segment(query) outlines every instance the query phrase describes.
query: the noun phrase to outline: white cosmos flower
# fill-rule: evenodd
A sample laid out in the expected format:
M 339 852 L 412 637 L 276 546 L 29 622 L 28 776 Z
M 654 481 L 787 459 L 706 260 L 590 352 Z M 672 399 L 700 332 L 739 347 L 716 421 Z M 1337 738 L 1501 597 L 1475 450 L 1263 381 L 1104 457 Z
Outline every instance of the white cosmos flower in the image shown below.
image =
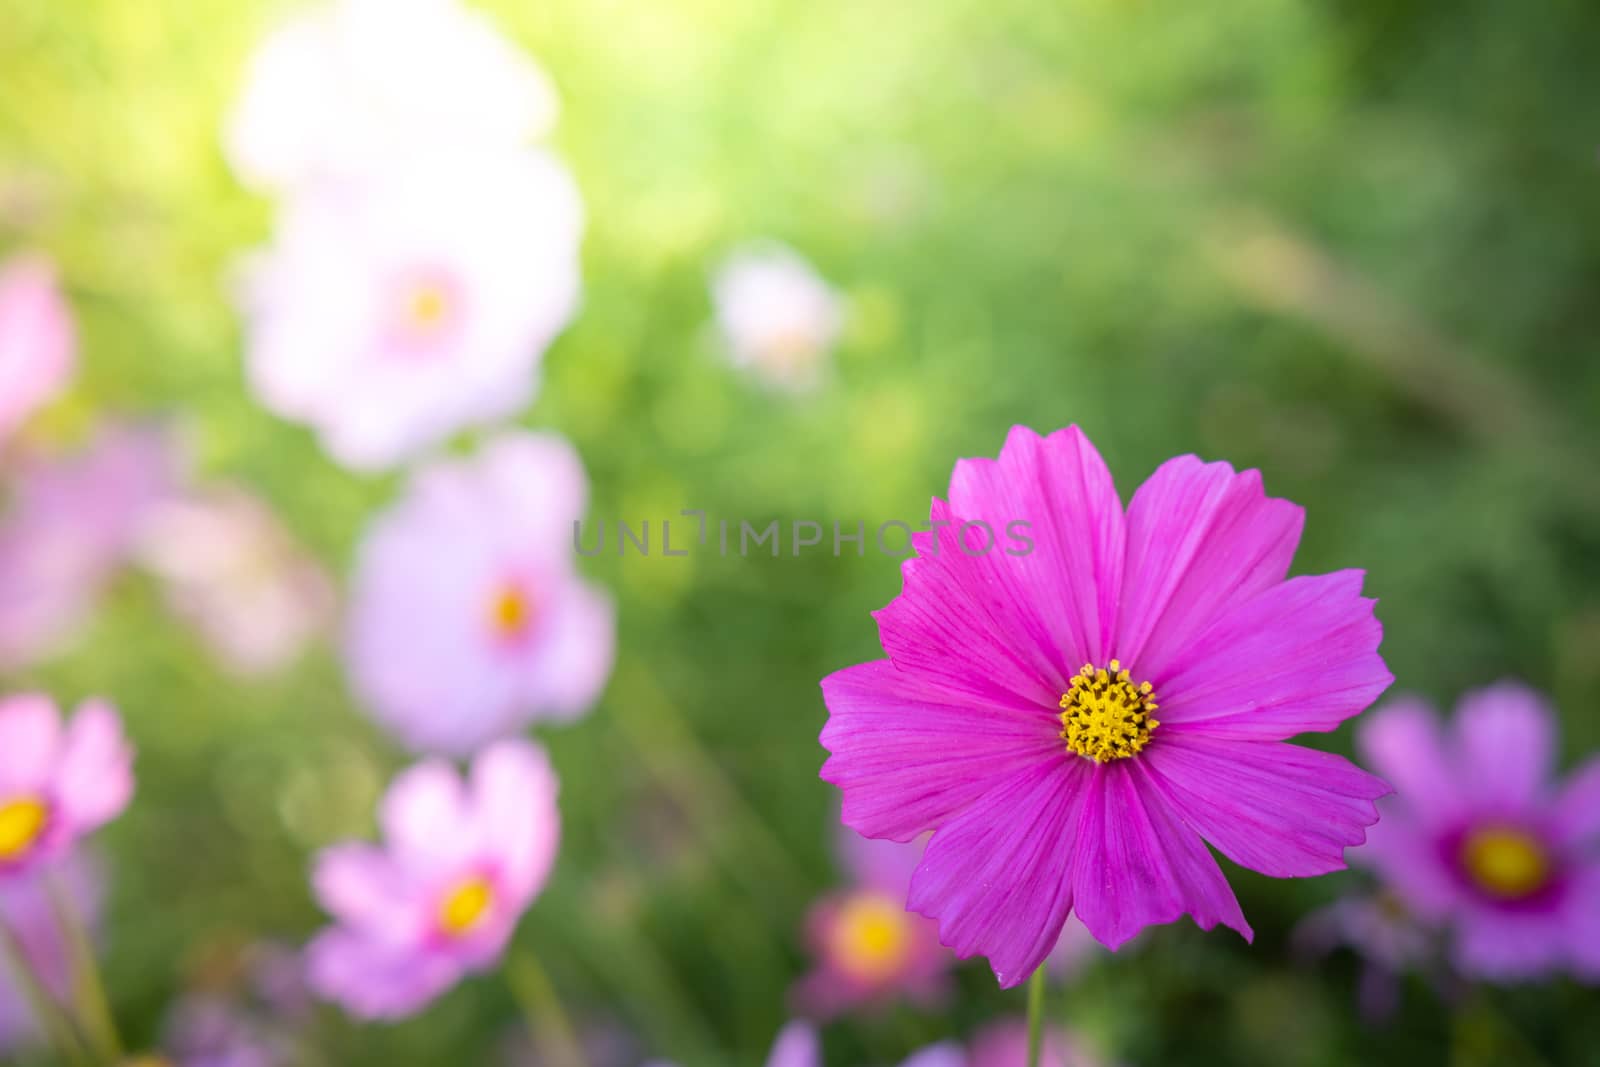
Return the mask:
M 771 385 L 796 391 L 812 387 L 819 381 L 828 355 L 841 332 L 843 316 L 841 298 L 800 255 L 780 244 L 763 243 L 738 250 L 724 263 L 713 282 L 712 293 L 716 315 L 733 364 L 751 371 Z
M 225 132 L 225 149 L 242 181 L 261 191 L 282 192 L 313 179 L 361 173 L 422 157 L 525 143 L 550 131 L 558 110 L 557 95 L 544 72 L 485 17 L 454 0 L 338 0 L 298 16 L 268 35 L 249 63 L 241 96 Z
M 247 267 L 245 282 L 249 377 L 263 405 L 278 414 L 316 427 L 329 453 L 352 469 L 374 469 L 396 464 L 463 428 L 512 416 L 532 399 L 542 352 L 571 318 L 578 300 L 582 208 L 575 185 L 562 165 L 541 150 L 523 149 L 437 158 L 369 179 L 324 183 L 303 191 L 285 210 L 275 242 Z

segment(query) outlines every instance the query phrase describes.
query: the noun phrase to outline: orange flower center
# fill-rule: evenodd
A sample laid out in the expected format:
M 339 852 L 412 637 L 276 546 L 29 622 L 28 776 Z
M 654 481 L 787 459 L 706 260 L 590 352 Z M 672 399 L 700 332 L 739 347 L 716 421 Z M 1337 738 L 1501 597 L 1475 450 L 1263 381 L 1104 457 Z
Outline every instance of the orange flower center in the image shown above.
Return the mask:
M 453 937 L 461 937 L 473 931 L 484 921 L 496 899 L 493 887 L 485 878 L 475 876 L 462 882 L 445 895 L 439 906 L 438 917 L 440 928 Z
M 535 615 L 535 605 L 531 596 L 523 586 L 509 582 L 494 595 L 490 607 L 490 627 L 497 636 L 506 640 L 513 640 L 523 637 L 532 626 Z
M 1158 706 L 1154 700 L 1151 683 L 1147 681 L 1135 685 L 1118 660 L 1113 659 L 1106 668 L 1097 669 L 1086 663 L 1071 680 L 1069 690 L 1060 699 L 1062 730 L 1060 735 L 1069 751 L 1100 763 L 1135 756 L 1147 745 L 1153 732 L 1160 724 L 1151 714 Z
M 840 909 L 829 933 L 828 946 L 837 966 L 855 979 L 869 983 L 880 982 L 894 976 L 904 965 L 910 950 L 911 918 L 902 904 L 885 894 L 874 892 L 863 892 L 852 895 Z

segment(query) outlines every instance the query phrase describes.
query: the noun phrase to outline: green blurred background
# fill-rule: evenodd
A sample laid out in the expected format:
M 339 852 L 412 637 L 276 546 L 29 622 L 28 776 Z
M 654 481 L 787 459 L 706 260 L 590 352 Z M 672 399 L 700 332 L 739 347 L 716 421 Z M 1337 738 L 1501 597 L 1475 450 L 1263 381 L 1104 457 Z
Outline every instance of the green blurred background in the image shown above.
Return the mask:
M 995 454 L 1010 424 L 1085 426 L 1128 494 L 1165 456 L 1189 451 L 1263 469 L 1269 490 L 1309 508 L 1298 572 L 1367 567 L 1398 686 L 1449 703 L 1462 689 L 1514 674 L 1550 691 L 1563 710 L 1567 763 L 1600 745 L 1600 115 L 1596 110 L 1600 7 L 1576 0 L 1526 4 L 1408 0 L 1056 0 L 483 0 L 556 79 L 565 105 L 556 140 L 588 202 L 584 310 L 548 355 L 546 387 L 523 421 L 573 438 L 595 483 L 592 517 L 638 519 L 706 507 L 714 518 L 918 519 L 960 455 Z M 697 1067 L 757 1064 L 783 1018 L 805 905 L 840 879 L 831 850 L 834 792 L 818 781 L 821 675 L 878 653 L 870 612 L 899 589 L 897 566 L 883 557 L 719 558 L 588 560 L 620 602 L 620 661 L 604 701 L 584 723 L 543 733 L 562 776 L 565 843 L 553 882 L 520 928 L 579 1020 L 627 1028 L 645 1050 Z M 400 484 L 340 471 L 302 429 L 274 420 L 247 393 L 226 277 L 238 254 L 269 234 L 270 206 L 239 188 L 219 154 L 219 130 L 253 45 L 294 4 L 207 0 L 5 0 L 0 29 L 0 253 L 38 247 L 58 261 L 80 323 L 83 373 L 50 431 L 72 437 L 99 411 L 173 413 L 192 431 L 203 472 L 253 485 L 340 575 L 366 519 Z M 136 804 L 103 836 L 114 865 L 107 962 L 119 1016 L 141 1042 L 157 1040 L 167 1002 L 254 936 L 301 941 L 321 921 L 304 882 L 313 849 L 371 828 L 374 798 L 404 757 L 356 712 L 331 649 L 266 683 L 231 682 L 163 611 L 147 582 L 126 579 L 75 653 L 3 685 L 115 697 L 141 750 Z M 1360 879 L 1278 882 L 1230 869 L 1258 942 L 1167 927 L 1051 998 L 1057 1012 L 1126 1064 L 1600 1064 L 1600 996 L 1569 982 L 1441 999 L 1416 981 L 1387 1029 L 1357 1020 L 1353 958 L 1298 968 L 1285 944 L 1294 921 Z M 709 326 L 708 273 L 732 245 L 762 235 L 791 242 L 848 296 L 851 321 L 829 386 L 800 399 L 760 390 L 725 366 Z M 317 1062 L 341 1065 L 491 1063 L 517 1016 L 501 982 L 474 979 L 410 1024 L 363 1028 L 326 1014 Z M 829 1029 L 831 1064 L 895 1063 L 912 1047 L 1023 1007 L 971 964 L 948 1014 L 894 1013 Z

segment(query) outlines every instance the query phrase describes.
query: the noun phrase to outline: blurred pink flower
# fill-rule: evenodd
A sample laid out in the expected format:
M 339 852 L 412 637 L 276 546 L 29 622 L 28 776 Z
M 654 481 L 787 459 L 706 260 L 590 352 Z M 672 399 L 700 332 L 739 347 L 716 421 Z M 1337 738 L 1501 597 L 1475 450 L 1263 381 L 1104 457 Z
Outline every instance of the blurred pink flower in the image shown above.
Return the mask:
M 1372 1023 L 1389 1019 L 1398 1008 L 1400 995 L 1399 976 L 1413 967 L 1426 965 L 1432 956 L 1432 939 L 1398 897 L 1388 891 L 1366 896 L 1346 896 L 1300 920 L 1290 936 L 1297 955 L 1319 961 L 1341 946 L 1351 948 L 1365 960 L 1359 987 L 1359 1003 L 1363 1017 Z
M 45 870 L 37 869 L 15 879 L 0 878 L 0 921 L 16 933 L 34 973 L 52 994 L 63 1000 L 70 995 L 71 976 L 70 947 L 54 915 Z M 98 925 L 104 892 L 102 870 L 93 857 L 75 851 L 58 861 L 48 873 L 65 894 L 75 913 L 92 931 Z M 0 966 L 0 1054 L 40 1042 L 41 1035 L 30 1005 L 10 966 Z
M 819 384 L 828 355 L 841 333 L 843 316 L 841 299 L 804 259 L 786 246 L 764 242 L 737 251 L 724 263 L 713 282 L 712 293 L 716 315 L 733 365 L 750 371 L 769 385 L 800 392 Z
M 1076 976 L 1095 958 L 1104 956 L 1108 953 L 1083 923 L 1074 915 L 1067 919 L 1054 948 L 1043 963 L 1051 975 L 1058 980 L 1065 980 Z
M 274 243 L 250 264 L 245 275 L 249 378 L 261 402 L 276 414 L 314 426 L 331 456 L 355 469 L 386 468 L 437 444 L 458 430 L 503 419 L 525 408 L 534 395 L 542 353 L 570 319 L 578 302 L 582 206 L 566 168 L 545 153 L 529 149 L 484 154 L 440 153 L 411 169 L 310 189 L 288 206 Z
M 814 1026 L 804 1021 L 793 1021 L 780 1030 L 766 1061 L 766 1067 L 822 1067 L 823 1061 L 820 1037 Z M 966 1067 L 966 1059 L 957 1045 L 945 1043 L 919 1051 L 904 1062 L 900 1067 Z M 654 1061 L 649 1067 L 674 1067 L 665 1061 Z
M 502 741 L 475 758 L 467 782 L 442 760 L 424 762 L 399 775 L 387 792 L 378 811 L 385 847 L 350 842 L 321 853 L 312 880 L 317 897 L 337 921 L 307 948 L 308 981 L 314 992 L 362 1018 L 395 1019 L 416 1013 L 467 974 L 488 969 L 499 961 L 521 916 L 544 885 L 556 856 L 559 833 L 556 778 L 542 749 L 525 741 Z
M 816 964 L 795 986 L 792 997 L 798 1011 L 823 1021 L 860 1007 L 880 1006 L 899 995 L 922 1004 L 935 1004 L 949 993 L 948 973 L 956 963 L 955 956 L 939 944 L 936 924 L 905 909 L 910 879 L 923 853 L 923 841 L 906 844 L 864 838 L 850 831 L 842 831 L 839 842 L 850 887 L 821 897 L 811 908 L 806 919 L 806 942 Z
M 583 514 L 588 489 L 581 462 L 572 447 L 557 436 L 516 432 L 494 438 L 472 459 L 440 461 L 419 471 L 402 500 L 374 522 L 359 550 L 351 591 L 345 656 L 355 691 L 375 718 L 413 748 L 462 754 L 540 719 L 567 721 L 584 713 L 596 700 L 608 676 L 613 656 L 614 620 L 611 602 L 574 570 L 573 525 Z
M 1014 1019 L 994 1023 L 980 1031 L 971 1042 L 967 1067 L 1027 1067 L 1028 1033 L 1026 1020 Z M 1099 1067 L 1104 1062 L 1092 1053 L 1071 1033 L 1063 1027 L 1051 1027 L 1044 1032 L 1039 1067 Z
M 162 580 L 169 605 L 231 670 L 243 676 L 266 674 L 289 664 L 331 620 L 334 607 L 334 586 L 319 564 L 298 545 L 264 501 L 237 486 L 222 486 L 175 498 L 154 510 L 142 533 L 139 555 L 145 566 Z
M 448 156 L 481 148 L 514 147 L 549 131 L 558 110 L 555 92 L 544 72 L 496 29 L 490 19 L 453 0 L 340 0 L 296 17 L 268 36 L 250 62 L 242 95 L 225 133 L 228 158 L 243 181 L 261 191 L 284 191 L 312 180 L 385 170 L 431 156 Z
M 83 837 L 122 812 L 133 793 L 132 750 L 125 740 L 119 716 L 102 701 L 85 701 L 65 727 L 54 702 L 44 695 L 28 694 L 0 698 L 0 883 L 17 879 L 66 854 Z
M 148 427 L 114 427 L 104 430 L 85 452 L 68 458 L 25 456 L 16 465 L 9 509 L 0 518 L 0 670 L 16 668 L 44 659 L 60 650 L 75 634 L 109 579 L 125 561 L 151 508 L 169 492 L 179 468 L 179 456 L 166 432 Z
M 1454 964 L 1464 975 L 1498 981 L 1526 980 L 1565 970 L 1591 982 L 1600 982 L 1600 758 L 1590 760 L 1563 785 L 1552 780 L 1557 743 L 1555 714 L 1538 693 L 1508 681 L 1465 695 L 1448 730 L 1426 704 L 1414 699 L 1397 700 L 1378 710 L 1357 734 L 1366 761 L 1396 783 L 1397 795 L 1380 803 L 1383 820 L 1352 859 L 1374 867 L 1389 887 L 1422 922 L 1448 929 L 1452 933 Z
M 75 332 L 68 307 L 58 287 L 52 266 L 42 259 L 19 258 L 0 268 L 0 444 L 37 409 L 55 397 L 69 383 L 75 365 Z

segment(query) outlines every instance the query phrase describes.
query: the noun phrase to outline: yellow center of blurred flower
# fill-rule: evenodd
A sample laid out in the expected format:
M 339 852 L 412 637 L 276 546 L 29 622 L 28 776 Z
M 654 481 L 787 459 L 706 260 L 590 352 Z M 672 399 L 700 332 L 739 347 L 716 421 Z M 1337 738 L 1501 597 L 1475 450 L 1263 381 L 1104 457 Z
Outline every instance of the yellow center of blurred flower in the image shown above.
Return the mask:
M 404 311 L 407 327 L 411 332 L 426 335 L 436 332 L 447 320 L 451 312 L 451 301 L 448 294 L 440 284 L 424 282 L 416 285 L 406 296 Z
M 904 964 L 910 948 L 910 918 L 903 905 L 887 895 L 873 891 L 852 895 L 840 909 L 830 931 L 828 944 L 837 966 L 855 979 L 869 983 L 883 981 L 898 972 Z
M 1070 751 L 1101 763 L 1134 756 L 1148 744 L 1152 733 L 1160 724 L 1151 714 L 1158 706 L 1152 698 L 1152 685 L 1147 681 L 1135 685 L 1118 660 L 1112 659 L 1108 668 L 1097 669 L 1086 663 L 1071 680 L 1070 687 L 1060 700 L 1062 729 L 1061 736 Z
M 0 804 L 0 861 L 15 859 L 30 849 L 41 834 L 47 820 L 47 809 L 41 801 L 31 797 L 25 797 Z
M 442 929 L 451 936 L 462 936 L 469 933 L 485 919 L 494 901 L 494 891 L 492 885 L 483 877 L 473 877 L 461 883 L 445 896 L 439 908 L 439 922 Z
M 490 624 L 496 635 L 505 639 L 516 639 L 526 634 L 534 619 L 534 604 L 528 593 L 519 585 L 507 585 L 496 594 L 490 607 Z
M 1528 834 L 1519 830 L 1500 827 L 1490 827 L 1471 832 L 1461 845 L 1461 860 L 1467 872 L 1480 888 L 1492 896 L 1509 900 L 1524 898 L 1537 892 L 1547 884 L 1550 871 L 1549 859 L 1541 844 Z

